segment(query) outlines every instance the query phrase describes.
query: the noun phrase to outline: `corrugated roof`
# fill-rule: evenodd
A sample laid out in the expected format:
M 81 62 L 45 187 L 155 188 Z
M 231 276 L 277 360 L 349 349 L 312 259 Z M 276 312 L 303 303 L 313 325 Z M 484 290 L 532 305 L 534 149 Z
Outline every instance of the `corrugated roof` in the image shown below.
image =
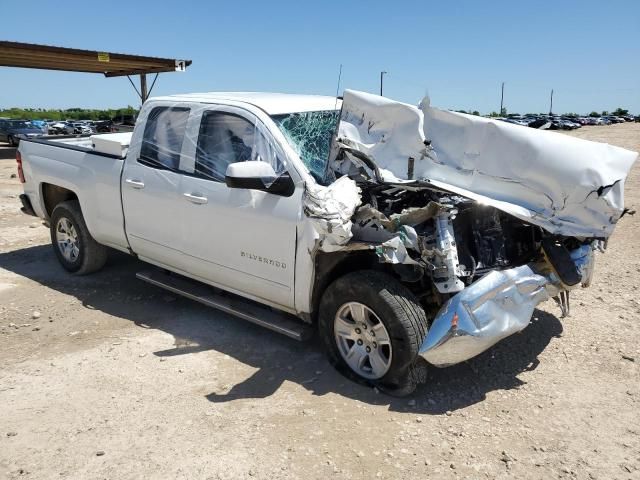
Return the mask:
M 170 72 L 180 68 L 183 70 L 191 64 L 191 60 L 172 59 L 142 56 L 108 52 L 76 49 L 61 47 L 4 41 L 0 41 L 0 66 L 56 70 L 104 74 L 107 77 L 111 77 L 152 73 Z

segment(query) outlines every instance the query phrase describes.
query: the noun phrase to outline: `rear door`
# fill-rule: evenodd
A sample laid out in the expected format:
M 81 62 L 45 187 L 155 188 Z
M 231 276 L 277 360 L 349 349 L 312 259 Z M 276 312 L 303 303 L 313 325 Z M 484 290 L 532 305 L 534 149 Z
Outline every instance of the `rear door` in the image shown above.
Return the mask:
M 142 137 L 134 136 L 122 175 L 122 198 L 126 230 L 129 243 L 134 252 L 145 259 L 161 264 L 180 268 L 183 262 L 180 248 L 183 232 L 180 218 L 184 204 L 181 185 L 182 177 L 179 168 L 187 123 L 191 110 L 191 106 L 156 106 L 149 111 Z
M 226 169 L 230 163 L 254 160 L 269 162 L 278 174 L 286 171 L 283 153 L 266 128 L 253 114 L 240 108 L 228 106 L 211 106 L 192 116 L 188 130 L 192 136 L 185 143 L 184 161 L 182 167 L 185 172 L 181 186 L 182 199 L 179 214 L 184 234 L 182 241 L 189 272 L 207 281 L 231 290 L 287 308 L 294 307 L 294 271 L 297 222 L 301 213 L 303 187 L 300 181 L 291 196 L 277 195 L 258 190 L 231 188 L 227 187 L 224 180 Z M 296 173 L 291 171 L 292 178 L 297 178 Z

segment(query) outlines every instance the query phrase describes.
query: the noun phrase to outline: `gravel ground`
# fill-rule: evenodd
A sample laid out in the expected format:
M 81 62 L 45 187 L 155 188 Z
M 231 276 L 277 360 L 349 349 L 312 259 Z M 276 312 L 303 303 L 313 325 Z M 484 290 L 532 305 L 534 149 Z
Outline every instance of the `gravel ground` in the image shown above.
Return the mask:
M 103 271 L 81 279 L 69 275 L 58 265 L 49 244 L 49 232 L 34 218 L 20 214 L 13 152 L 0 148 L 0 478 L 146 479 L 333 478 L 517 478 L 640 479 L 640 297 L 640 232 L 637 215 L 622 219 L 605 255 L 599 257 L 593 286 L 572 295 L 572 316 L 562 320 L 551 301 L 541 306 L 529 327 L 471 361 L 448 369 L 431 369 L 429 382 L 408 399 L 394 399 L 348 382 L 331 369 L 314 341 L 304 345 L 162 291 L 133 278 L 143 264 L 122 254 L 113 254 Z M 570 134 L 640 150 L 640 123 L 583 128 Z M 627 206 L 640 204 L 640 165 L 636 165 L 627 184 Z

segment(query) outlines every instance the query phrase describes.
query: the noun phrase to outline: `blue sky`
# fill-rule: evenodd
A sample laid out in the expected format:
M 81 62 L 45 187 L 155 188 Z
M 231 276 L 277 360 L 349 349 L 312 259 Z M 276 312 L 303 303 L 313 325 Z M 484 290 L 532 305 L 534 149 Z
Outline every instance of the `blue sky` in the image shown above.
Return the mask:
M 483 113 L 499 109 L 501 81 L 505 82 L 505 104 L 510 112 L 548 111 L 550 89 L 554 89 L 554 112 L 612 110 L 621 105 L 640 115 L 640 0 L 530 1 L 331 1 L 133 1 L 82 2 L 73 4 L 40 0 L 0 2 L 4 19 L 0 39 L 117 52 L 194 60 L 186 73 L 161 74 L 153 94 L 231 90 L 335 94 L 339 64 L 343 64 L 342 87 L 374 92 L 379 90 L 379 72 L 386 69 L 384 96 L 416 104 L 428 90 L 435 107 L 479 110 Z M 74 106 L 99 108 L 138 105 L 137 97 L 126 78 L 106 79 L 100 75 L 7 68 L 0 68 L 0 106 L 69 108 Z

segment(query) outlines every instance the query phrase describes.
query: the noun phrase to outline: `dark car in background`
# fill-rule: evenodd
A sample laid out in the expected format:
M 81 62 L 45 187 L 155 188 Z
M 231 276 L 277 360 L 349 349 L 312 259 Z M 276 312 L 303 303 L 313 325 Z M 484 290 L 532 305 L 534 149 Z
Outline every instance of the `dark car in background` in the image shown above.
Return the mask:
M 113 131 L 113 122 L 110 120 L 99 120 L 92 122 L 93 126 L 98 133 L 108 133 Z
M 4 119 L 0 121 L 0 141 L 6 142 L 13 146 L 17 146 L 20 140 L 24 138 L 29 138 L 38 137 L 43 135 L 43 131 L 39 128 L 33 125 L 29 121 L 23 120 L 8 120 Z

